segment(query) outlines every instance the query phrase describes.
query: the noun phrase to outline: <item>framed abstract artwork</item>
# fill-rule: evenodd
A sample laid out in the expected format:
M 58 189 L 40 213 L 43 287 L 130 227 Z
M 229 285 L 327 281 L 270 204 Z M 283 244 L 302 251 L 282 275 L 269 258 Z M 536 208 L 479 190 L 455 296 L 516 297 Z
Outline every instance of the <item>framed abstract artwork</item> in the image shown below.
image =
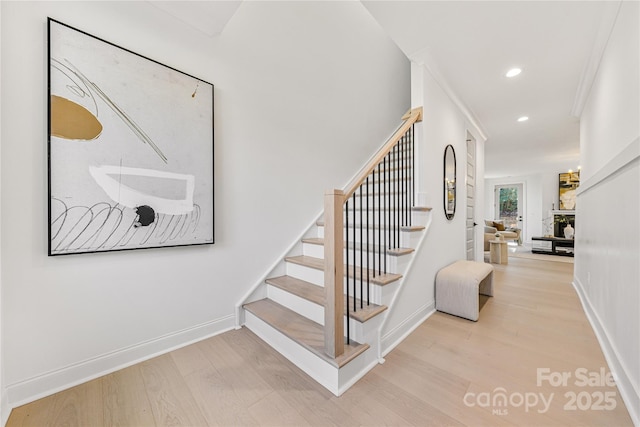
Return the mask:
M 559 173 L 559 210 L 575 210 L 576 198 L 576 191 L 580 183 L 580 172 L 573 172 L 571 171 L 567 173 Z
M 213 85 L 49 18 L 48 23 L 49 70 L 48 75 L 48 187 L 49 255 L 55 255 L 206 244 L 214 244 Z

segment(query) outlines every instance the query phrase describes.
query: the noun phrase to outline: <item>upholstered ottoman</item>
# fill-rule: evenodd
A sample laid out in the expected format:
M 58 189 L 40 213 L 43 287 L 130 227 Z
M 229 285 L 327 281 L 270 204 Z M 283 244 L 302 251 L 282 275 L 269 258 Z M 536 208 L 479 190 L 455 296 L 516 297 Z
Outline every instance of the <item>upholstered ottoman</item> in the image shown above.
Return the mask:
M 493 274 L 494 268 L 489 264 L 472 261 L 461 260 L 442 268 L 436 275 L 435 293 L 436 309 L 440 311 L 475 321 L 479 319 L 479 294 L 493 296 Z

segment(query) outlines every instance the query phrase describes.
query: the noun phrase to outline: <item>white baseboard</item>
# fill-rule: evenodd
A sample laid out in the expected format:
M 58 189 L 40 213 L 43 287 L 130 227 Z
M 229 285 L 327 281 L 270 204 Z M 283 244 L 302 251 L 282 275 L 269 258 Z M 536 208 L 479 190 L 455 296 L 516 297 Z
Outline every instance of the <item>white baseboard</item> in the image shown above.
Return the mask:
M 11 410 L 8 404 L 8 397 L 6 389 L 2 388 L 0 395 L 0 426 L 5 426 L 8 420 Z
M 579 297 L 586 315 L 598 340 L 605 357 L 630 416 L 635 426 L 640 426 L 640 394 L 635 388 L 614 346 L 608 336 L 599 317 L 590 302 L 579 279 L 574 276 L 572 283 Z
M 381 340 L 381 357 L 385 356 L 397 346 L 429 317 L 435 312 L 435 301 L 432 302 L 421 307 L 392 330 L 385 334 Z
M 18 382 L 7 386 L 7 399 L 2 400 L 2 416 L 8 418 L 11 409 L 83 383 L 127 367 L 230 330 L 235 328 L 235 315 L 229 315 L 221 318 L 124 348 L 83 361 Z

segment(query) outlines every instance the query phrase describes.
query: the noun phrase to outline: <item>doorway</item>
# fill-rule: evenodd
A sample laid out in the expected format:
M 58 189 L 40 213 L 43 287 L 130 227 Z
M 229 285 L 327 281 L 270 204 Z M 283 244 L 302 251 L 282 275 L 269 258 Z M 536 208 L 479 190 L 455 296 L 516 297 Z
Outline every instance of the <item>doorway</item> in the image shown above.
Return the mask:
M 521 230 L 521 236 L 525 236 L 524 209 L 524 185 L 521 183 L 517 184 L 506 184 L 496 185 L 494 195 L 495 219 L 504 221 L 505 227 L 510 228 L 517 228 Z
M 476 158 L 476 145 L 475 140 L 471 134 L 467 131 L 466 146 L 467 150 L 466 163 L 466 195 L 467 199 L 466 208 L 466 259 L 471 261 L 475 260 L 475 182 L 476 178 L 475 174 Z

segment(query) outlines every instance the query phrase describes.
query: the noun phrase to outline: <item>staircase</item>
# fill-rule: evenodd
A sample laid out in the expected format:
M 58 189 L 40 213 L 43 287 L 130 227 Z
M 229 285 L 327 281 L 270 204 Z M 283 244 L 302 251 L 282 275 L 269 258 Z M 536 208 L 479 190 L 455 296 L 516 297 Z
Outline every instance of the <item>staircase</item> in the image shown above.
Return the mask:
M 285 257 L 242 300 L 237 308 L 239 325 L 244 325 L 338 397 L 381 360 L 380 333 L 385 318 L 396 297 L 430 221 L 430 208 L 414 206 L 413 163 L 413 124 L 421 120 L 421 109 L 414 109 L 405 115 L 403 124 L 345 190 L 330 190 L 325 195 L 325 212 L 290 249 Z

